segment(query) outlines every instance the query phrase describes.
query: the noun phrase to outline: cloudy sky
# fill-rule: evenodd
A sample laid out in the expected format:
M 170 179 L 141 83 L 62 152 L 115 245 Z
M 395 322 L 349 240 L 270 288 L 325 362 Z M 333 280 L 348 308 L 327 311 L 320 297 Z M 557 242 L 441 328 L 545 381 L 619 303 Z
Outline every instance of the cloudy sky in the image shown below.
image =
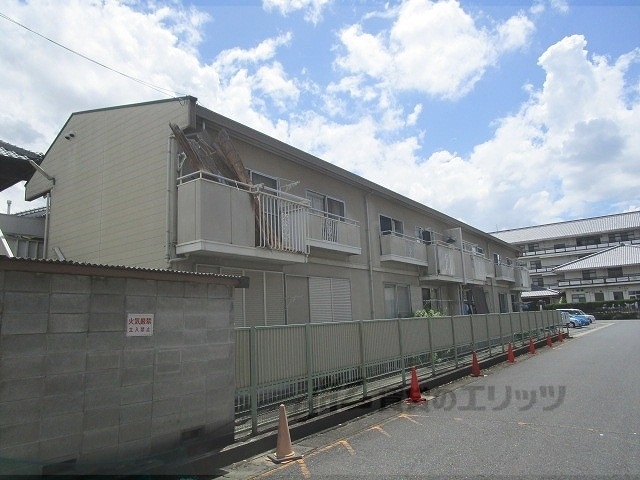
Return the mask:
M 495 0 L 491 1 L 259 0 L 222 1 L 136 0 L 3 0 L 0 6 L 0 139 L 34 151 L 45 152 L 72 112 L 189 94 L 197 97 L 200 104 L 481 229 L 491 231 L 640 209 L 640 7 L 635 1 Z M 8 198 L 14 212 L 37 206 L 25 202 L 21 185 L 0 193 L 0 211 L 5 212 Z

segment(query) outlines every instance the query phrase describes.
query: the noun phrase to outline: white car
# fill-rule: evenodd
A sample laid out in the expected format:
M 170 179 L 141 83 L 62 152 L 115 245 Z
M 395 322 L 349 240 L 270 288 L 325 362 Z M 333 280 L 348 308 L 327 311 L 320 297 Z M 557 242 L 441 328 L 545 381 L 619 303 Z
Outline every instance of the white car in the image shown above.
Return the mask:
M 593 315 L 587 314 L 583 311 L 579 309 L 557 309 L 560 311 L 575 315 L 581 315 L 588 318 L 590 324 L 594 322 L 595 322 L 595 318 Z

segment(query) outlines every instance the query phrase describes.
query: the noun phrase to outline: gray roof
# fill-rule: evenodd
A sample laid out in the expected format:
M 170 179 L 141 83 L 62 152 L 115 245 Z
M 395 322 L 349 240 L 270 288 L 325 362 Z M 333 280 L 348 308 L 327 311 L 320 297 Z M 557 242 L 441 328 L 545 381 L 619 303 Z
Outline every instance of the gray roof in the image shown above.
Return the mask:
M 545 289 L 541 290 L 531 291 L 521 293 L 521 299 L 525 300 L 530 299 L 534 299 L 560 296 L 560 292 L 550 289 Z
M 562 272 L 589 269 L 619 267 L 633 265 L 640 265 L 640 246 L 628 245 L 619 245 L 565 264 L 555 268 L 554 271 Z
M 634 229 L 640 228 L 640 211 L 630 212 L 563 222 L 492 232 L 490 234 L 508 243 L 515 244 L 546 240 L 560 238 L 573 237 L 592 234 L 598 234 L 615 231 Z
M 0 140 L 0 171 L 2 171 L 0 178 L 0 191 L 10 187 L 21 181 L 29 179 L 34 172 L 34 169 L 28 161 L 33 160 L 40 165 L 43 157 L 43 153 L 36 153 L 16 146 L 4 141 Z

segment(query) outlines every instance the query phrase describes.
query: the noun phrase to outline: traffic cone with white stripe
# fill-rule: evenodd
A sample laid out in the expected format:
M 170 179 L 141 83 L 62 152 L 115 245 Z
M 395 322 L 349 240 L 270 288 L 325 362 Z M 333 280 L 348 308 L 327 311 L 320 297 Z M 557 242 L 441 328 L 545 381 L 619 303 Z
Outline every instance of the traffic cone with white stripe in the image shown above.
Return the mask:
M 282 403 L 279 407 L 279 420 L 277 442 L 276 450 L 275 454 L 268 455 L 268 458 L 275 463 L 281 463 L 296 460 L 302 458 L 302 456 L 295 453 L 292 449 L 288 424 L 285 407 Z
M 532 354 L 536 354 L 536 351 L 535 346 L 531 337 L 530 336 L 529 347 L 528 353 L 534 355 Z

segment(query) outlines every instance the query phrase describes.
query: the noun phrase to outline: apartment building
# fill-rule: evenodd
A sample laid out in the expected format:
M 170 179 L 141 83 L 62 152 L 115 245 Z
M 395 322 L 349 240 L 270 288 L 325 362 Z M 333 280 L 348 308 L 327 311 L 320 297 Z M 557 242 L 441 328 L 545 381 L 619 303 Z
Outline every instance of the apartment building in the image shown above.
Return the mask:
M 0 255 L 12 257 L 17 256 L 25 258 L 42 258 L 44 250 L 45 208 L 37 208 L 17 213 L 11 213 L 11 201 L 7 200 L 6 213 L 0 213 Z M 36 169 L 31 162 L 38 166 L 42 159 L 43 155 L 16 146 L 4 141 L 0 140 L 0 192 L 20 182 L 28 180 Z
M 250 287 L 236 292 L 234 300 L 236 325 L 284 324 L 389 318 L 408 315 L 424 306 L 450 314 L 510 311 L 530 285 L 527 268 L 517 263 L 517 249 L 507 242 L 200 106 L 194 96 L 73 113 L 46 153 L 40 170 L 26 183 L 26 199 L 48 196 L 47 257 L 85 262 L 249 276 Z
M 556 291 L 569 302 L 580 302 L 634 299 L 640 298 L 640 211 L 625 213 L 502 231 L 491 233 L 496 237 L 512 244 L 521 250 L 521 259 L 529 267 L 532 295 L 527 292 L 522 297 L 535 298 L 535 292 Z

